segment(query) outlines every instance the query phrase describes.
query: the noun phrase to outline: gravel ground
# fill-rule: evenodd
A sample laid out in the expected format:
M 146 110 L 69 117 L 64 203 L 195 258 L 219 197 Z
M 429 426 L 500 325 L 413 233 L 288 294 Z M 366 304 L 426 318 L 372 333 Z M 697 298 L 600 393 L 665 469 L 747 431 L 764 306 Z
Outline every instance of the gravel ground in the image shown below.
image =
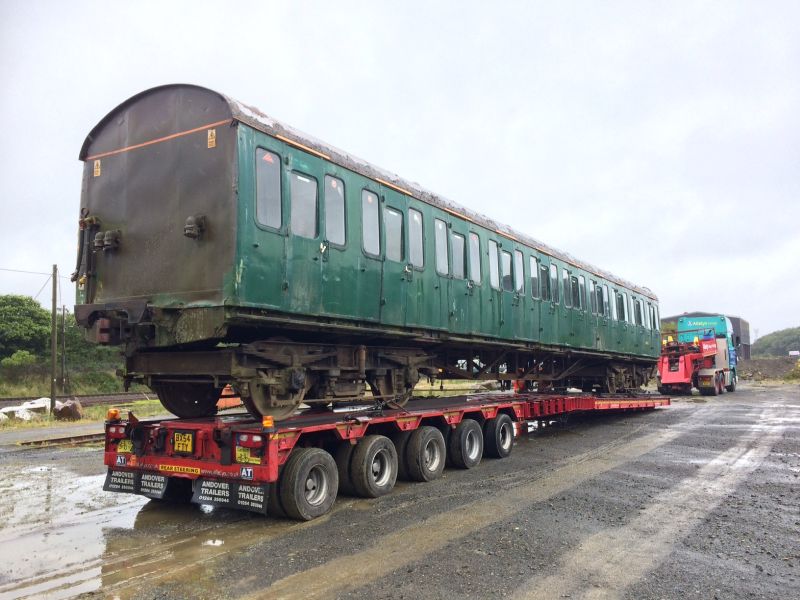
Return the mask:
M 304 524 L 231 511 L 166 505 L 136 497 L 102 492 L 103 470 L 99 447 L 20 449 L 0 442 L 0 550 L 7 568 L 0 572 L 0 597 L 175 598 L 497 598 L 799 598 L 800 588 L 800 387 L 744 385 L 735 393 L 713 398 L 681 398 L 669 408 L 638 414 L 585 417 L 517 439 L 512 455 L 504 460 L 486 460 L 470 471 L 446 470 L 444 478 L 427 484 L 399 483 L 391 496 L 373 500 L 340 498 L 329 516 Z

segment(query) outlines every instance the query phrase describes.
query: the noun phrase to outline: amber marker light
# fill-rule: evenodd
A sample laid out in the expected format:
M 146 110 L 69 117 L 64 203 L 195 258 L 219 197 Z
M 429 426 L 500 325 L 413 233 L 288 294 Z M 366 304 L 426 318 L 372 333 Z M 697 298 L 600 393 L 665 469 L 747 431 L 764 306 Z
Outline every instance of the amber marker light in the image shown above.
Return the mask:
M 110 408 L 107 412 L 107 420 L 110 421 L 119 421 L 120 419 L 120 410 L 116 408 Z
M 274 427 L 274 417 L 269 415 L 264 415 L 266 416 L 262 416 L 262 427 L 266 429 L 269 429 Z

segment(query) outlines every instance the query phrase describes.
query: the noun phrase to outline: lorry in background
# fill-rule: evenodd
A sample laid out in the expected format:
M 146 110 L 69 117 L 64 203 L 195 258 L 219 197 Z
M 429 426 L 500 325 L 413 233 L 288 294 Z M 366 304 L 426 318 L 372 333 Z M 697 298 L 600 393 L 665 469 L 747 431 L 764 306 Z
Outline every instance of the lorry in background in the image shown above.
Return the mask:
M 666 333 L 662 335 L 662 347 L 658 365 L 658 391 L 663 394 L 691 394 L 693 386 L 704 395 L 718 395 L 725 391 L 734 392 L 737 384 L 737 347 L 740 341 L 735 338 L 731 321 L 726 317 L 721 315 L 710 317 L 682 317 L 678 319 L 676 334 Z

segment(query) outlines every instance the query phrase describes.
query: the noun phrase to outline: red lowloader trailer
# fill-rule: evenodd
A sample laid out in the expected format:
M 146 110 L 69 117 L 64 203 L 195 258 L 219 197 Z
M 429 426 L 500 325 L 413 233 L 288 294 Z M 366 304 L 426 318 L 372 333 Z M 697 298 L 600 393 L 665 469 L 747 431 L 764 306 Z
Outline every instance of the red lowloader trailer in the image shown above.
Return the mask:
M 527 434 L 529 422 L 548 422 L 575 413 L 648 410 L 671 404 L 668 397 L 649 395 L 636 396 L 532 393 L 526 394 L 476 395 L 411 401 L 405 408 L 374 407 L 366 409 L 301 413 L 275 424 L 270 416 L 258 423 L 248 414 L 230 414 L 207 418 L 140 421 L 130 412 L 126 421 L 113 408 L 106 423 L 104 462 L 108 467 L 104 490 L 139 494 L 154 499 L 188 500 L 192 502 L 307 520 L 323 515 L 330 509 L 339 493 L 364 497 L 377 497 L 391 492 L 397 478 L 420 482 L 437 479 L 446 465 L 464 469 L 475 467 L 484 456 L 503 459 L 511 453 L 515 436 Z

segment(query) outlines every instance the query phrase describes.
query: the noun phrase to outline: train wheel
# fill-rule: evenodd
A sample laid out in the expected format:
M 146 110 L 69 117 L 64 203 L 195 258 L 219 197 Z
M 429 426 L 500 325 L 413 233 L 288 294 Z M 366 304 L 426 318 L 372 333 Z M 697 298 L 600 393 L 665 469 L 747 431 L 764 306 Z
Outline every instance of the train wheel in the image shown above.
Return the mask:
M 512 419 L 506 414 L 498 414 L 496 418 L 486 421 L 483 428 L 484 447 L 484 451 L 487 456 L 494 458 L 504 458 L 510 455 L 513 448 L 514 432 L 514 427 Z
M 334 456 L 337 467 L 339 483 L 339 494 L 351 496 L 356 495 L 352 480 L 350 466 L 355 446 L 348 441 L 343 441 L 338 446 Z
M 441 476 L 444 470 L 446 454 L 446 445 L 441 431 L 434 427 L 428 426 L 422 426 L 413 432 L 408 442 L 406 450 L 406 461 L 408 466 L 409 478 L 413 481 L 425 482 L 434 480 Z
M 480 463 L 483 453 L 483 433 L 479 423 L 473 419 L 463 419 L 451 434 L 449 442 L 448 453 L 454 466 L 464 469 L 469 469 L 475 467 Z
M 196 382 L 159 382 L 153 384 L 152 388 L 158 396 L 161 403 L 168 411 L 181 418 L 194 418 L 212 416 L 217 413 L 217 402 L 223 389 L 215 387 L 212 383 Z
M 394 445 L 390 439 L 381 435 L 370 435 L 361 439 L 355 448 L 350 463 L 350 472 L 356 493 L 361 497 L 374 498 L 388 494 L 393 488 L 396 481 L 398 469 L 398 462 L 397 453 Z
M 338 476 L 336 463 L 330 454 L 318 448 L 298 448 L 293 450 L 285 466 L 280 486 L 280 496 L 282 505 L 288 516 L 300 520 L 311 520 L 328 512 L 337 498 Z
M 275 420 L 282 420 L 293 414 L 303 401 L 313 382 L 302 368 L 277 372 L 282 383 L 276 384 L 266 384 L 257 379 L 238 383 L 236 387 L 248 412 L 259 420 L 264 415 L 273 416 Z

